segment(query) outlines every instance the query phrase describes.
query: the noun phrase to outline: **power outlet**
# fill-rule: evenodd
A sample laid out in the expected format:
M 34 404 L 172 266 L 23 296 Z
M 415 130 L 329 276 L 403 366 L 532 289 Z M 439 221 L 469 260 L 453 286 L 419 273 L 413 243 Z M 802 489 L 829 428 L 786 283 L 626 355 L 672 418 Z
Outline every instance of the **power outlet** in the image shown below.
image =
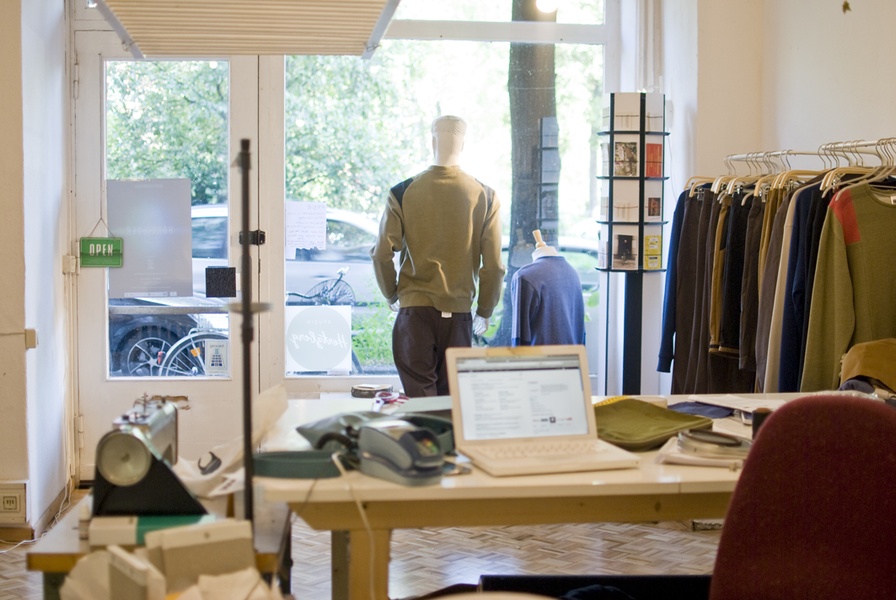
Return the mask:
M 18 512 L 19 503 L 19 499 L 18 495 L 2 495 L 2 512 Z
M 25 482 L 0 482 L 0 525 L 13 524 L 25 524 L 27 521 L 27 514 L 25 501 L 26 497 L 26 487 Z

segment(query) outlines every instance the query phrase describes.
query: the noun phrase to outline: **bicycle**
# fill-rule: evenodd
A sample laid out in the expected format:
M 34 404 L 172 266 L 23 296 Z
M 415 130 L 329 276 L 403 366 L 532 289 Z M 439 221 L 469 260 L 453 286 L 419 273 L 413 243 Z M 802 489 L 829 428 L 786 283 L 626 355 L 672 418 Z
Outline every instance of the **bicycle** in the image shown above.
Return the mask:
M 355 295 L 351 286 L 343 279 L 349 267 L 344 267 L 337 271 L 338 278 L 325 280 L 311 287 L 305 294 L 287 291 L 286 306 L 302 305 L 355 305 Z
M 355 295 L 353 289 L 344 279 L 345 275 L 349 268 L 344 266 L 338 270 L 336 278 L 328 279 L 314 285 L 305 293 L 286 291 L 286 306 L 335 306 L 340 305 L 355 306 Z M 353 349 L 351 353 L 352 367 L 351 374 L 362 374 L 362 365 Z
M 209 359 L 214 365 L 215 357 L 209 357 L 207 353 L 207 342 L 211 340 L 229 340 L 228 335 L 220 331 L 191 329 L 188 334 L 177 341 L 165 352 L 159 367 L 159 376 L 208 376 L 207 367 Z

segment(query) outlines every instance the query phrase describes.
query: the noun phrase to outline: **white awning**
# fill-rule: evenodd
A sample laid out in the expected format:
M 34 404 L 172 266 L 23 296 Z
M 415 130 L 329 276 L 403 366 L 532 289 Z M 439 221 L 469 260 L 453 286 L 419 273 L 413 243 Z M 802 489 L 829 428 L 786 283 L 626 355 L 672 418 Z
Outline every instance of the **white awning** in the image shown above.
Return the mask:
M 369 57 L 377 47 L 394 14 L 400 0 L 97 0 L 98 8 L 119 34 L 134 56 L 139 58 L 172 57 L 220 57 L 230 55 L 355 55 Z

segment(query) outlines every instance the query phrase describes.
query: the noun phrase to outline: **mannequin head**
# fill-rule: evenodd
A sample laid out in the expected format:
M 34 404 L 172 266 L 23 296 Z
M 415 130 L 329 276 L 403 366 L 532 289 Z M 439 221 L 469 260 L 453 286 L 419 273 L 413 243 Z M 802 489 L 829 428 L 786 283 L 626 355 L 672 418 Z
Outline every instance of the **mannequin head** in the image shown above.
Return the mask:
M 459 156 L 463 148 L 466 129 L 466 124 L 464 120 L 455 116 L 442 116 L 435 119 L 432 124 L 432 143 L 434 155 L 434 164 L 441 166 L 454 166 L 459 164 Z
M 532 254 L 533 261 L 543 257 L 548 256 L 560 256 L 556 248 L 549 245 L 545 244 L 542 246 L 536 247 Z
M 543 238 L 540 230 L 533 230 L 533 236 L 536 241 L 535 249 L 532 254 L 533 261 L 545 256 L 558 256 L 559 254 L 556 248 L 547 244 Z

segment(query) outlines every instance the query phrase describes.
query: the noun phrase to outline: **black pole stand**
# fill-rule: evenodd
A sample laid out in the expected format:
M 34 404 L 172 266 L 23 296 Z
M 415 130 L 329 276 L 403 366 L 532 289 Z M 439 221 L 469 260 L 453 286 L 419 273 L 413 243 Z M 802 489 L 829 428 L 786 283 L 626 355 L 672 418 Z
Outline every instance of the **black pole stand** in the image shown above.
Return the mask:
M 639 270 L 625 273 L 625 289 L 624 312 L 622 392 L 624 394 L 639 394 L 641 385 L 642 323 L 643 295 L 643 272 Z
M 253 521 L 254 509 L 253 482 L 254 471 L 252 433 L 251 345 L 254 338 L 254 322 L 251 302 L 252 288 L 249 219 L 249 183 L 250 157 L 249 150 L 250 140 L 242 139 L 238 161 L 242 177 L 242 193 L 241 278 L 241 298 L 243 362 L 243 456 L 245 481 L 244 498 L 245 520 Z

